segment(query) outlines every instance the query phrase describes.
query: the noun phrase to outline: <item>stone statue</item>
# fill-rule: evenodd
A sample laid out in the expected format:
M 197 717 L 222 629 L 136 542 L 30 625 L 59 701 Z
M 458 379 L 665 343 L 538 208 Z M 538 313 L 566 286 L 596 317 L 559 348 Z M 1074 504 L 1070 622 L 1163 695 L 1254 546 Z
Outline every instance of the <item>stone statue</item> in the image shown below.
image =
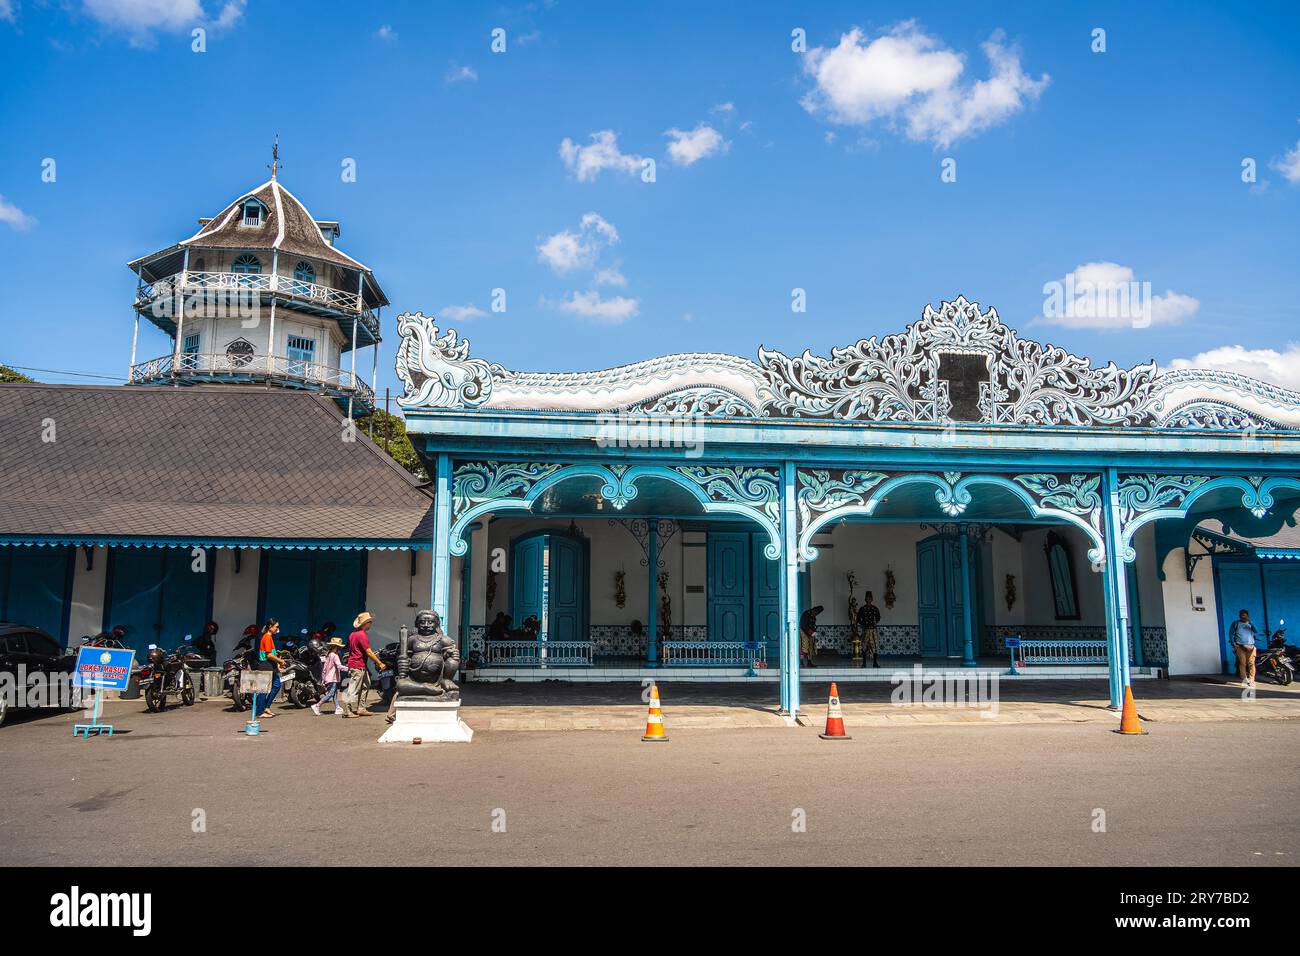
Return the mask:
M 416 633 L 401 649 L 398 665 L 397 691 L 399 698 L 437 698 L 443 700 L 459 700 L 459 688 L 453 679 L 460 665 L 458 646 L 443 632 L 439 615 L 428 609 L 419 612 L 415 619 Z

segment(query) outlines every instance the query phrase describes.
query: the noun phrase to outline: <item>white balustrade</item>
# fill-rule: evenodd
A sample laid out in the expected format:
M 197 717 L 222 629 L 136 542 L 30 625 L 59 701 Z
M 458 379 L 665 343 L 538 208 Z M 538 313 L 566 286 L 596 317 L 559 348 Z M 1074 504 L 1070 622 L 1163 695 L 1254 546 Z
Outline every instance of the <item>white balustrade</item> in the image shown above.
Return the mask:
M 754 668 L 759 662 L 765 662 L 765 642 L 721 642 L 668 640 L 660 644 L 664 666 L 741 666 Z

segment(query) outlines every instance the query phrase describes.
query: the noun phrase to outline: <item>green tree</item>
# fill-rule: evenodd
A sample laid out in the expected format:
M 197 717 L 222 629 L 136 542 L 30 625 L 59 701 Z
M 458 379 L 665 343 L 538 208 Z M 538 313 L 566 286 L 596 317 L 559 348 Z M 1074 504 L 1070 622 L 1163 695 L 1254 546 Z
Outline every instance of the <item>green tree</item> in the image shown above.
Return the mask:
M 408 437 L 404 419 L 398 416 L 389 414 L 381 409 L 377 409 L 370 415 L 356 417 L 357 427 L 373 439 L 376 445 L 383 449 L 400 465 L 419 479 L 426 481 L 428 477 L 418 456 Z
M 0 364 L 0 383 L 34 383 L 36 380 L 15 371 L 6 365 Z

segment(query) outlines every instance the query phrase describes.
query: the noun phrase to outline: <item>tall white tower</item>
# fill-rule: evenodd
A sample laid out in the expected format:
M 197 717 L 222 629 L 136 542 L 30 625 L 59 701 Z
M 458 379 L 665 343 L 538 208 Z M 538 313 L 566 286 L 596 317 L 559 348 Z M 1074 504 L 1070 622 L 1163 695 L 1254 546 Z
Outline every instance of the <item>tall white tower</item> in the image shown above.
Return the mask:
M 200 231 L 174 245 L 128 263 L 138 278 L 130 375 L 130 384 L 245 382 L 311 389 L 333 396 L 352 416 L 373 410 L 381 309 L 389 302 L 370 269 L 334 246 L 340 234 L 339 222 L 316 219 L 277 179 L 278 154 L 268 181 L 235 199 L 214 217 L 199 219 Z M 139 318 L 144 317 L 173 339 L 169 354 L 138 360 Z M 357 350 L 371 347 L 371 362 L 358 362 Z

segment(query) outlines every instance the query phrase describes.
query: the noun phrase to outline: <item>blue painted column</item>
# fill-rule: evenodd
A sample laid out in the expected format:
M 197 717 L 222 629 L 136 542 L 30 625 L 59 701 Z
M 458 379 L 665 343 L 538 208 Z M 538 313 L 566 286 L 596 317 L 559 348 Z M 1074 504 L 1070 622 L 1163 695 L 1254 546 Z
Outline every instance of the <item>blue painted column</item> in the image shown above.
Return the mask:
M 448 454 L 438 454 L 435 471 L 435 517 L 432 544 L 431 605 L 442 621 L 444 632 L 451 633 L 448 619 L 451 584 L 451 568 L 450 540 L 452 499 L 451 460 Z
M 1122 706 L 1124 691 L 1129 681 L 1128 624 L 1129 619 L 1126 569 L 1121 550 L 1121 511 L 1119 499 L 1117 470 L 1109 466 L 1103 474 L 1105 510 L 1105 535 L 1106 547 L 1105 580 L 1107 621 L 1108 665 L 1110 685 L 1110 706 L 1115 709 Z
M 647 520 L 647 545 L 646 549 L 648 565 L 647 647 L 646 652 L 647 666 L 658 666 L 657 628 L 657 576 L 658 554 L 658 520 L 654 516 Z
M 798 715 L 801 702 L 799 682 L 799 593 L 798 580 L 799 560 L 797 536 L 797 522 L 795 476 L 795 464 L 789 460 L 782 464 L 781 503 L 781 520 L 783 573 L 781 577 L 780 597 L 785 624 L 785 656 L 781 673 L 784 708 L 791 717 Z
M 963 667 L 977 667 L 973 645 L 972 598 L 970 575 L 969 540 L 968 525 L 962 522 L 959 527 L 960 569 L 962 579 L 963 623 Z

